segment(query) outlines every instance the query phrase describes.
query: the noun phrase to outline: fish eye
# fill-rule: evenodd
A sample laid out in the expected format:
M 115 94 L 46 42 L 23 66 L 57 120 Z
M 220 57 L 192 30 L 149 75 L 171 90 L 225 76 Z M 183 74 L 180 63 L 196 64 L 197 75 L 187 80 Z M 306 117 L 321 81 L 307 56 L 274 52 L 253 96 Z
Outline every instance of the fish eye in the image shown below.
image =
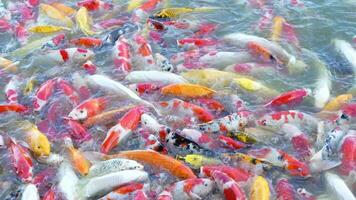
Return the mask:
M 262 120 L 261 123 L 261 125 L 266 126 L 267 125 L 266 120 Z
M 206 183 L 203 185 L 206 187 L 209 185 Z
M 342 119 L 346 119 L 347 121 L 349 117 L 345 114 L 344 113 L 339 117 Z
M 82 110 L 78 111 L 82 114 L 84 113 L 84 110 Z

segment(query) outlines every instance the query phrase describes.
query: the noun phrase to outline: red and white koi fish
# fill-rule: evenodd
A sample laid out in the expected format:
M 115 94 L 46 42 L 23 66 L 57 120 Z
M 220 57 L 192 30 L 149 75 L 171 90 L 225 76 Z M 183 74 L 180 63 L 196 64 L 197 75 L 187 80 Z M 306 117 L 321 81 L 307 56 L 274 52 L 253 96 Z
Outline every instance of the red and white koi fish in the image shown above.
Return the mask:
M 215 171 L 219 171 L 224 173 L 237 182 L 246 182 L 251 176 L 251 175 L 247 170 L 237 167 L 233 167 L 226 165 L 205 165 L 207 166 L 202 166 L 200 169 L 200 175 L 204 177 L 212 177 L 213 172 Z
M 281 111 L 268 114 L 267 114 L 263 116 L 257 120 L 257 123 L 260 127 L 268 129 L 275 131 L 280 130 L 282 125 L 289 123 L 295 125 L 299 128 L 304 127 L 302 128 L 316 130 L 318 121 L 316 118 L 308 114 L 295 110 L 290 110 L 288 111 Z
M 2 32 L 6 32 L 12 30 L 12 26 L 9 22 L 9 21 L 4 19 L 0 19 L 0 31 Z
M 344 105 L 338 113 L 336 118 L 335 121 L 336 123 L 341 125 L 342 124 L 349 124 L 356 116 L 356 103 L 350 103 L 345 105 Z
M 339 171 L 341 174 L 346 176 L 350 174 L 351 172 L 356 170 L 356 135 L 347 135 L 343 141 L 343 142 L 341 146 L 341 164 L 339 168 Z
M 311 145 L 312 144 L 310 144 L 308 136 L 306 135 L 295 126 L 290 124 L 283 124 L 282 127 L 281 131 L 285 134 L 285 137 L 289 139 L 292 144 L 292 146 L 297 155 L 298 158 L 303 161 L 308 161 L 312 154 Z
M 167 149 L 159 140 L 155 135 L 148 133 L 144 133 L 140 132 L 140 133 L 145 141 L 145 148 L 148 149 L 156 151 L 161 153 L 162 154 L 168 154 L 168 150 Z M 145 118 L 141 116 L 141 123 L 143 122 L 142 118 Z M 142 114 L 145 115 L 147 114 Z
M 57 87 L 71 100 L 72 104 L 77 105 L 78 105 L 80 100 L 80 96 L 79 95 L 71 84 L 67 81 L 63 79 L 58 79 L 57 82 Z
M 177 39 L 177 43 L 179 47 L 190 49 L 196 48 L 200 48 L 205 47 L 214 46 L 218 44 L 218 41 L 213 39 L 209 39 L 193 38 L 186 38 L 178 40 Z
M 109 19 L 101 21 L 97 24 L 94 25 L 94 28 L 99 29 L 105 30 L 106 29 L 110 29 L 110 28 L 122 26 L 127 21 L 129 20 L 125 18 L 120 19 L 122 18 L 117 19 L 119 18 L 111 18 L 113 19 Z
M 47 52 L 46 53 L 44 56 L 48 60 L 60 65 L 61 64 L 68 63 L 82 63 L 90 59 L 94 56 L 94 53 L 90 50 L 79 48 L 66 48 L 68 49 L 51 50 Z
M 304 89 L 297 89 L 286 92 L 282 94 L 275 98 L 265 105 L 265 106 L 269 106 L 276 107 L 286 105 L 297 105 L 301 103 L 305 97 L 311 94 L 311 90 L 310 89 L 306 89 L 302 88 Z
M 31 157 L 29 153 L 25 148 L 18 144 L 17 143 L 16 141 L 11 138 L 9 140 L 9 149 L 13 166 L 14 166 L 16 174 L 20 177 L 23 181 L 28 182 L 32 180 L 33 172 L 32 173 L 33 167 L 33 162 Z
M 139 190 L 133 195 L 132 199 L 135 200 L 148 200 L 148 198 L 144 191 L 143 190 Z
M 114 62 L 115 68 L 121 72 L 128 73 L 131 71 L 132 71 L 131 54 L 130 50 L 131 48 L 129 44 L 128 40 L 123 37 L 120 37 L 115 43 L 113 53 Z
M 219 131 L 226 132 L 230 132 L 237 131 L 242 129 L 247 125 L 249 121 L 248 116 L 244 113 L 246 112 L 237 112 L 239 113 L 234 113 L 232 114 L 216 120 L 201 124 L 198 124 L 198 126 L 201 131 L 212 133 L 221 132 Z
M 99 98 L 89 99 L 83 102 L 76 107 L 69 113 L 68 117 L 74 120 L 83 120 L 96 115 L 100 113 L 106 108 L 107 100 L 106 98 L 102 97 Z
M 83 7 L 87 8 L 88 11 L 107 11 L 112 9 L 114 5 L 107 2 L 106 2 L 99 0 L 84 0 L 77 3 L 78 8 L 79 7 Z
M 176 114 L 181 115 L 187 117 L 192 117 L 192 116 L 196 117 L 199 121 L 206 122 L 213 121 L 214 117 L 210 112 L 201 107 L 194 104 L 177 99 L 171 99 L 173 100 L 159 102 L 159 108 L 163 113 L 170 114 Z
M 243 148 L 248 146 L 246 144 L 239 141 L 237 141 L 229 137 L 222 135 L 221 134 L 218 138 L 219 141 L 226 146 L 227 146 L 232 149 L 235 150 L 236 150 Z
M 118 188 L 101 198 L 99 199 L 102 200 L 120 200 L 127 199 L 129 198 L 131 194 L 135 192 L 143 189 L 144 185 L 145 184 L 139 183 L 130 183 L 132 184 L 125 185 Z
M 85 79 L 78 73 L 74 73 L 72 77 L 73 86 L 74 86 L 80 95 L 82 99 L 87 99 L 91 96 L 91 92 L 89 88 Z
M 50 49 L 54 49 L 53 48 L 61 46 L 64 43 L 65 39 L 65 34 L 63 33 L 61 33 L 55 36 L 50 40 L 42 46 L 42 49 L 46 49 L 46 48 Z
M 217 100 L 209 98 L 200 98 L 196 100 L 197 103 L 204 108 L 211 111 L 219 113 L 223 111 L 224 109 L 224 105 Z
M 250 152 L 248 153 L 260 159 L 263 159 L 269 162 L 278 167 L 284 168 L 287 171 L 293 176 L 299 176 L 306 177 L 310 176 L 310 174 L 309 167 L 304 163 L 283 151 L 272 148 L 260 148 L 262 149 L 248 151 Z
M 40 86 L 36 92 L 35 97 L 33 102 L 33 106 L 35 111 L 39 111 L 46 105 L 53 93 L 57 81 L 56 77 L 55 79 L 51 79 L 47 81 L 40 85 Z
M 5 87 L 5 92 L 6 98 L 9 104 L 10 103 L 17 103 L 18 101 L 18 94 L 20 82 L 19 77 L 15 76 L 13 76 Z
M 245 192 L 241 189 L 235 181 L 226 174 L 220 171 L 217 170 L 212 172 L 212 176 L 216 183 L 217 183 L 219 190 L 223 193 L 226 200 L 247 200 Z
M 155 31 L 149 31 L 149 37 L 154 43 L 159 45 L 159 46 L 163 48 L 167 48 L 168 45 L 167 44 L 163 37 L 163 33 Z
M 147 70 L 157 69 L 156 65 L 155 64 L 155 60 L 154 60 L 151 47 L 147 40 L 142 36 L 138 34 L 136 34 L 133 39 L 132 45 L 134 50 L 134 54 L 135 56 L 133 62 L 135 65 L 142 69 Z
M 199 24 L 198 29 L 198 30 L 194 32 L 194 35 L 197 37 L 203 37 L 211 34 L 216 30 L 218 25 L 213 23 L 201 23 L 203 24 Z
M 136 9 L 133 11 L 132 20 L 135 22 L 139 22 L 145 19 L 149 16 L 149 13 L 155 9 L 155 8 L 159 6 L 159 4 L 163 1 L 161 0 L 147 0 L 146 2 L 141 5 Z
M 156 84 L 152 83 L 138 83 L 134 84 L 130 84 L 129 87 L 131 89 L 134 91 L 136 91 L 140 96 L 144 94 L 151 94 L 155 92 L 159 91 L 160 87 Z
M 171 191 L 174 200 L 175 199 L 187 200 L 190 199 L 201 199 L 205 197 L 212 191 L 214 184 L 215 183 L 211 180 L 206 178 L 192 178 L 194 179 L 189 179 L 177 182 L 172 186 Z
M 136 129 L 140 122 L 142 114 L 148 110 L 144 107 L 142 106 L 138 106 L 136 107 L 131 109 L 118 121 L 117 125 L 113 126 L 108 132 L 101 146 L 101 152 L 106 154 L 112 149 L 118 145 L 123 141 L 128 138 L 132 131 Z
M 255 30 L 262 32 L 262 31 L 266 30 L 269 25 L 272 24 L 273 14 L 273 10 L 271 9 L 266 9 L 265 11 L 258 21 L 255 27 Z
M 92 75 L 96 73 L 97 67 L 92 61 L 89 60 L 85 62 L 82 66 L 82 68 L 84 68 L 88 74 Z
M 266 63 L 240 63 L 242 64 L 237 64 L 231 65 L 225 68 L 224 71 L 229 71 L 234 72 L 239 74 L 254 75 L 260 75 L 261 73 L 270 72 L 275 72 L 274 66 L 270 64 Z
M 281 179 L 279 179 L 277 183 L 275 188 L 277 195 L 277 199 L 280 200 L 292 200 L 296 199 L 294 190 L 293 185 L 290 184 L 287 179 L 283 178 Z
M 219 143 L 214 139 L 212 138 L 207 134 L 206 134 L 194 129 L 184 129 L 178 133 L 180 135 L 196 143 L 201 147 L 208 150 L 212 150 L 213 151 L 219 147 Z

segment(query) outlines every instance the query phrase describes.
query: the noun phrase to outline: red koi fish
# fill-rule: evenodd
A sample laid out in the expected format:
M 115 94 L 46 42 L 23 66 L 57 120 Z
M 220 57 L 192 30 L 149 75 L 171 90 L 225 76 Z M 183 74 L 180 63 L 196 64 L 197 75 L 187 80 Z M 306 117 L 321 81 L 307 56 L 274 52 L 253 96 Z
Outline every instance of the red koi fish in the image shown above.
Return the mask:
M 339 168 L 339 172 L 343 175 L 347 176 L 348 175 L 354 170 L 356 170 L 356 135 L 349 135 L 351 136 L 346 136 L 341 146 L 341 154 L 342 152 L 341 160 L 341 164 Z
M 79 7 L 83 7 L 87 8 L 88 11 L 106 11 L 111 10 L 114 6 L 115 5 L 99 0 L 84 0 L 77 3 L 78 8 Z
M 280 107 L 278 106 L 289 105 L 297 105 L 301 103 L 305 97 L 306 97 L 311 94 L 311 90 L 310 89 L 306 89 L 302 88 L 304 89 L 299 89 L 288 91 L 278 96 L 265 105 L 265 106 Z
M 245 148 L 247 145 L 239 141 L 237 141 L 229 137 L 222 135 L 221 134 L 218 138 L 219 141 L 223 144 L 229 147 L 234 150 L 239 150 L 237 149 Z
M 141 106 L 137 106 L 137 107 L 130 109 L 118 122 L 118 123 L 109 130 L 101 146 L 101 152 L 106 154 L 112 149 L 118 145 L 123 141 L 128 138 L 132 131 L 136 129 L 140 122 L 142 114 L 148 110 L 145 107 Z
M 246 182 L 251 176 L 251 174 L 247 171 L 241 168 L 235 167 L 231 167 L 227 165 L 210 165 L 206 166 L 202 166 L 200 169 L 200 175 L 203 176 L 208 177 L 212 177 L 213 172 L 215 171 L 219 171 L 224 173 L 237 182 Z
M 213 39 L 209 39 L 191 38 L 186 38 L 178 40 L 177 39 L 177 43 L 179 47 L 185 47 L 190 49 L 195 48 L 200 48 L 210 46 L 214 46 L 218 44 L 218 41 L 217 41 Z
M 8 104 L 0 105 L 0 113 L 9 112 L 15 112 L 20 113 L 25 112 L 29 109 L 28 108 L 20 104 L 14 103 L 10 104 Z
M 135 57 L 136 66 L 137 64 L 140 68 L 149 69 L 151 70 L 155 68 L 155 60 L 154 60 L 151 47 L 147 40 L 142 36 L 138 34 L 137 33 L 134 37 L 133 42 L 133 47 L 135 54 L 134 53 Z
M 96 115 L 100 113 L 106 108 L 107 100 L 106 98 L 102 97 L 99 98 L 89 99 L 83 102 L 76 107 L 69 113 L 68 117 L 74 120 L 83 120 Z
M 290 124 L 284 124 L 282 127 L 281 131 L 285 133 L 286 138 L 288 138 L 292 144 L 294 151 L 299 159 L 303 161 L 308 161 L 312 154 L 311 145 L 312 144 L 310 144 L 308 136 L 301 131 L 295 126 Z
M 82 68 L 84 68 L 88 74 L 92 75 L 96 73 L 97 67 L 92 61 L 89 60 L 85 62 L 82 66 Z
M 58 79 L 57 81 L 57 85 L 60 90 L 71 100 L 72 104 L 76 105 L 79 104 L 80 98 L 79 94 L 76 91 L 72 85 L 67 81 L 62 79 Z
M 73 120 L 68 119 L 67 122 L 68 127 L 69 125 L 71 135 L 75 140 L 79 140 L 79 142 L 87 141 L 91 139 L 92 139 L 92 135 L 87 131 L 85 127 L 78 122 Z
M 137 84 L 133 84 L 129 85 L 129 88 L 137 92 L 139 94 L 137 95 L 150 94 L 154 92 L 159 90 L 160 88 L 157 84 L 151 83 L 135 83 Z
M 73 39 L 69 42 L 77 46 L 80 46 L 88 48 L 100 47 L 102 44 L 102 40 L 97 38 L 89 37 L 80 37 L 82 38 Z
M 280 200 L 292 200 L 296 199 L 294 194 L 294 190 L 293 185 L 290 184 L 287 179 L 283 178 L 277 181 L 276 188 L 275 188 L 277 195 L 277 199 Z
M 217 170 L 212 172 L 212 176 L 216 183 L 217 183 L 219 190 L 223 193 L 226 200 L 247 200 L 245 192 L 241 189 L 235 181 L 226 174 L 222 172 Z
M 28 182 L 32 180 L 33 172 L 32 173 L 33 168 L 33 164 L 32 159 L 30 156 L 29 152 L 24 149 L 25 148 L 16 143 L 16 141 L 10 138 L 9 143 L 9 149 L 13 166 L 14 166 L 16 174 L 20 177 L 23 181 Z
M 131 55 L 130 48 L 131 50 L 128 40 L 122 37 L 121 37 L 115 42 L 113 54 L 114 62 L 115 67 L 120 71 L 126 73 L 130 72 L 132 70 Z
M 224 105 L 217 100 L 209 98 L 199 98 L 201 99 L 197 99 L 196 102 L 204 108 L 205 108 L 214 112 L 222 112 L 224 109 Z

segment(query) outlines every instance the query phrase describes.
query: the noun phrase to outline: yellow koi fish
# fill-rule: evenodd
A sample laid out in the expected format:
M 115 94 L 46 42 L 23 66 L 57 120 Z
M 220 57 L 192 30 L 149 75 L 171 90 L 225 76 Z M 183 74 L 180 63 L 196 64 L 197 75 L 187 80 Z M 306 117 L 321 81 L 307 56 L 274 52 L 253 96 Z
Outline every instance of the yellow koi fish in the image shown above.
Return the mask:
M 165 8 L 158 12 L 154 14 L 154 17 L 163 18 L 177 18 L 184 14 L 202 12 L 209 12 L 219 9 L 216 7 L 205 7 L 197 8 L 179 7 L 172 7 L 170 8 Z
M 17 71 L 17 67 L 19 63 L 18 61 L 14 62 L 12 62 L 12 61 L 0 56 L 0 68 L 2 68 L 7 71 L 14 73 L 18 72 Z
M 42 3 L 39 5 L 42 13 L 43 13 L 50 18 L 57 20 L 63 21 L 67 26 L 71 28 L 73 25 L 73 23 L 71 19 L 65 15 L 63 14 L 58 10 L 54 7 L 50 5 Z
M 23 90 L 24 95 L 26 95 L 26 96 L 30 94 L 33 90 L 35 86 L 37 83 L 37 82 L 34 78 L 30 78 L 32 79 L 28 80 Z
M 231 132 L 227 133 L 227 136 L 230 137 L 237 139 L 239 141 L 244 142 L 242 143 L 252 144 L 257 143 L 257 139 L 251 136 L 246 133 L 242 132 Z
M 69 16 L 73 15 L 76 11 L 72 8 L 64 4 L 57 2 L 53 3 L 50 5 L 52 6 L 58 10 L 62 13 L 67 16 Z
M 130 0 L 127 6 L 127 11 L 130 12 L 135 9 L 139 7 L 144 1 L 145 0 Z
M 32 152 L 37 156 L 49 156 L 51 149 L 50 143 L 46 135 L 39 131 L 36 125 L 33 124 L 27 121 L 25 121 L 23 126 L 22 126 L 27 138 L 27 142 L 29 145 Z
M 326 104 L 322 110 L 323 111 L 331 112 L 339 110 L 340 108 L 350 101 L 353 97 L 353 95 L 351 94 L 343 94 L 341 95 L 340 95 L 331 100 Z
M 250 193 L 250 200 L 269 200 L 270 198 L 270 192 L 269 185 L 266 179 L 261 176 L 257 176 L 253 182 L 251 186 Z
M 259 95 L 269 97 L 274 97 L 280 94 L 279 93 L 279 92 L 266 86 L 261 83 L 248 78 L 235 78 L 234 81 L 240 88 L 247 91 L 248 92 L 254 92 L 258 94 Z
M 68 30 L 66 31 L 70 30 L 69 28 L 57 26 L 48 25 L 44 25 L 42 26 L 35 26 L 30 28 L 29 30 L 30 32 L 39 33 L 44 33 L 48 34 L 50 33 L 54 33 L 64 30 Z
M 284 18 L 280 16 L 277 16 L 273 18 L 273 23 L 272 27 L 271 40 L 277 42 L 281 41 L 280 40 L 280 39 L 282 32 L 283 27 L 283 23 L 285 23 L 285 19 Z
M 89 35 L 93 35 L 98 33 L 93 31 L 92 30 L 91 28 L 92 20 L 88 12 L 87 8 L 83 7 L 81 7 L 77 12 L 76 17 L 76 21 L 77 25 L 81 30 L 84 34 Z
M 16 51 L 11 52 L 11 56 L 22 58 L 23 57 L 37 49 L 41 47 L 53 38 L 53 36 L 47 36 L 31 42 L 22 47 L 15 50 Z
M 221 161 L 213 158 L 209 158 L 201 155 L 195 154 L 188 154 L 190 155 L 182 156 L 176 156 L 177 161 L 178 160 L 181 160 L 191 165 L 194 169 L 198 169 L 203 166 L 208 165 L 214 165 L 221 164 Z

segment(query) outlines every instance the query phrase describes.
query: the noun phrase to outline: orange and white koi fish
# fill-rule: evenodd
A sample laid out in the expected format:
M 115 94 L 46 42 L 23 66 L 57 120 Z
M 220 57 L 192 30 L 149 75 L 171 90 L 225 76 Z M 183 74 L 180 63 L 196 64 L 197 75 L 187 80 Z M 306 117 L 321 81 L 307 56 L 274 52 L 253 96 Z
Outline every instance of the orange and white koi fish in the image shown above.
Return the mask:
M 107 102 L 106 98 L 102 97 L 99 98 L 89 99 L 83 102 L 76 107 L 69 113 L 68 117 L 74 120 L 84 120 L 90 117 L 92 117 L 102 112 L 106 107 Z
M 132 132 L 134 130 L 135 130 L 140 122 L 142 114 L 148 110 L 144 107 L 142 106 L 137 106 L 137 107 L 130 109 L 118 122 L 118 123 L 109 130 L 101 146 L 101 152 L 106 154 L 112 149 L 118 145 L 120 145 L 123 141 L 127 139 Z
M 91 164 L 83 154 L 81 151 L 73 147 L 73 145 L 71 139 L 67 138 L 65 140 L 65 145 L 67 149 L 71 163 L 74 169 L 78 172 L 83 176 L 87 175 L 89 171 Z
M 167 171 L 177 178 L 184 179 L 196 178 L 196 176 L 190 168 L 179 161 L 167 155 L 163 155 L 157 152 L 149 150 L 134 150 L 130 151 L 121 151 L 120 153 L 112 155 L 107 155 L 106 158 L 118 158 L 118 157 L 130 159 L 147 164 L 160 169 L 165 169 L 163 170 Z

